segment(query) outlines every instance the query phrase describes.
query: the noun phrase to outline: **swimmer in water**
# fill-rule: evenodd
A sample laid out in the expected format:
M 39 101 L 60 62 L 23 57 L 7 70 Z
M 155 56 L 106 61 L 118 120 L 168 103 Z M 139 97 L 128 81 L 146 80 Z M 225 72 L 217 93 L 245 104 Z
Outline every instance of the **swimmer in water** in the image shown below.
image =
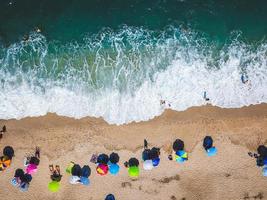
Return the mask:
M 209 101 L 210 100 L 207 96 L 207 92 L 205 90 L 204 93 L 203 97 L 205 101 Z
M 35 30 L 37 33 L 41 33 L 42 32 L 40 28 L 38 27 L 36 27 Z
M 243 84 L 247 84 L 249 81 L 248 82 L 248 77 L 246 75 L 242 74 L 241 76 L 241 80 Z

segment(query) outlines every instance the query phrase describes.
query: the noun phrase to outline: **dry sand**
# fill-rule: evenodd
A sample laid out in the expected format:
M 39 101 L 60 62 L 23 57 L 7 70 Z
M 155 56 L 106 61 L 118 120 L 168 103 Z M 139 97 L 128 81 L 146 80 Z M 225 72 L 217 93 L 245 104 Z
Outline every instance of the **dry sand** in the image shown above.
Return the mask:
M 118 200 L 202 200 L 206 199 L 210 200 L 223 199 L 231 200 L 246 199 L 267 199 L 267 178 L 262 176 L 261 169 L 256 166 L 255 160 L 247 155 L 248 151 L 255 151 L 258 145 L 267 143 L 267 104 L 263 104 L 239 109 L 225 109 L 209 106 L 188 109 L 183 112 L 167 111 L 161 116 L 147 122 L 135 123 L 121 126 L 109 125 L 101 119 L 87 118 L 77 120 L 65 117 L 61 117 L 51 114 L 42 117 L 28 118 L 17 120 L 0 121 L 0 125 L 6 124 L 8 131 L 0 142 L 1 150 L 6 144 L 14 147 L 16 155 L 10 168 L 0 174 L 0 200 L 30 199 L 47 200 L 53 199 L 76 200 L 103 200 L 106 194 L 113 193 Z M 161 147 L 161 162 L 159 167 L 150 171 L 141 170 L 140 178 L 135 181 L 130 180 L 126 170 L 123 166 L 123 162 L 132 156 L 141 157 L 142 147 L 144 137 L 148 140 L 150 147 L 155 146 Z M 22 168 L 24 156 L 34 151 L 35 146 L 39 146 L 41 150 L 41 161 L 38 172 L 34 175 L 28 192 L 24 193 L 13 187 L 10 183 L 16 168 Z M 118 152 L 121 157 L 120 163 L 121 170 L 118 176 L 110 176 L 101 177 L 95 173 L 95 165 L 88 161 L 93 153 L 109 153 L 113 151 Z M 82 164 L 89 164 L 92 170 L 91 183 L 89 187 L 81 185 L 72 185 L 68 183 L 69 176 L 63 171 L 70 161 Z M 173 161 L 169 161 L 167 157 L 170 152 L 172 141 L 177 138 L 184 140 L 186 149 L 189 153 L 189 161 L 183 164 L 178 164 Z M 47 188 L 49 180 L 48 164 L 59 164 L 63 172 L 60 191 L 56 193 L 50 193 Z M 219 151 L 216 157 L 207 157 L 202 148 L 202 139 L 207 134 L 212 135 Z

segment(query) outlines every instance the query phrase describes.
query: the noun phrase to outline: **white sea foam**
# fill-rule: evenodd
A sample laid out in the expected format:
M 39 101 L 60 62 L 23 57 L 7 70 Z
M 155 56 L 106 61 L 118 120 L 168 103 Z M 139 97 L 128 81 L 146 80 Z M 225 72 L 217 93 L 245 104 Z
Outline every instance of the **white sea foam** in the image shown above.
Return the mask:
M 267 45 L 262 44 L 253 49 L 241 42 L 233 42 L 229 45 L 219 52 L 218 58 L 215 62 L 211 52 L 205 50 L 201 51 L 194 46 L 182 45 L 174 39 L 173 39 L 153 49 L 156 52 L 161 50 L 168 51 L 169 43 L 173 41 L 172 51 L 167 53 L 174 55 L 166 67 L 159 69 L 155 68 L 153 73 L 144 68 L 154 66 L 153 59 L 148 59 L 147 66 L 143 66 L 143 72 L 150 75 L 140 79 L 141 83 L 136 85 L 133 91 L 131 86 L 126 86 L 132 90 L 121 91 L 121 87 L 103 87 L 98 87 L 94 90 L 88 90 L 87 91 L 79 77 L 74 76 L 72 71 L 61 80 L 43 79 L 36 67 L 33 67 L 25 72 L 21 69 L 12 74 L 7 72 L 6 68 L 2 68 L 1 74 L 4 76 L 0 90 L 0 119 L 9 119 L 14 118 L 18 119 L 30 116 L 37 116 L 44 115 L 49 112 L 56 113 L 60 115 L 78 118 L 89 116 L 102 117 L 109 123 L 120 124 L 138 121 L 148 120 L 161 114 L 170 103 L 172 109 L 181 111 L 193 106 L 200 106 L 207 103 L 203 98 L 204 91 L 206 91 L 212 105 L 228 108 L 232 108 L 267 102 Z M 139 80 L 135 78 L 130 79 L 134 75 L 135 71 L 131 71 L 131 76 L 124 76 L 124 80 L 126 84 L 131 84 L 131 81 Z M 117 69 L 113 79 L 118 79 L 121 70 L 126 74 L 128 74 L 124 63 L 122 68 Z M 241 74 L 244 73 L 244 68 L 250 83 L 243 84 L 240 79 Z M 46 45 L 42 45 L 42 54 L 47 51 Z M 160 100 L 165 100 L 167 105 L 161 105 Z M 6 59 L 1 63 L 9 66 Z M 159 62 L 159 57 L 155 58 L 155 62 Z M 156 56 L 160 55 L 156 53 L 151 55 Z M 125 60 L 126 53 L 122 56 Z M 37 49 L 34 53 L 39 54 Z M 136 75 L 141 74 L 140 70 Z M 12 49 L 14 52 L 17 47 Z M 140 64 L 144 65 L 145 61 Z M 177 45 L 177 49 L 173 47 Z M 102 72 L 106 77 L 106 73 Z M 129 77 L 130 81 L 126 78 Z

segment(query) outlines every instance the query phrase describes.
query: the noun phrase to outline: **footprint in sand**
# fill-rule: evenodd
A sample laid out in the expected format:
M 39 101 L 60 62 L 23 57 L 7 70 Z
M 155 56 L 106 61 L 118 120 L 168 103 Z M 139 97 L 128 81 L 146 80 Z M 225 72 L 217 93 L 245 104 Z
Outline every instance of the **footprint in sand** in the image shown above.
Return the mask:
M 264 199 L 264 196 L 262 192 L 258 192 L 258 194 L 254 196 L 251 196 L 247 193 L 245 193 L 243 199 L 246 200 L 254 199 L 255 200 L 260 199 Z
M 122 182 L 121 185 L 122 188 L 130 187 L 131 189 L 132 185 L 130 182 Z
M 168 177 L 164 177 L 164 178 L 157 180 L 158 179 L 153 179 L 151 180 L 156 181 L 163 184 L 170 183 L 172 181 L 179 181 L 180 180 L 180 176 L 179 175 L 175 175 L 175 176 Z

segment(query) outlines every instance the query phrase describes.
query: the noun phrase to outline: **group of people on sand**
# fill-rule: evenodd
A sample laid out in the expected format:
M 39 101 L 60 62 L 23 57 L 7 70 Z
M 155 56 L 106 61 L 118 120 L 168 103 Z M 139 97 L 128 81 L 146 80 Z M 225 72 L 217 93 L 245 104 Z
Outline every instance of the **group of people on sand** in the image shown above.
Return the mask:
M 36 173 L 38 169 L 38 166 L 40 162 L 40 150 L 37 146 L 34 155 L 29 156 L 25 158 L 24 162 L 25 172 L 24 170 L 20 168 L 16 169 L 15 174 L 12 180 L 11 179 L 11 183 L 14 187 L 18 187 L 20 191 L 24 191 L 22 192 L 28 191 L 30 184 L 30 183 L 32 180 L 32 175 Z
M 20 168 L 16 169 L 13 179 L 11 180 L 11 184 L 23 192 L 28 191 L 32 177 L 37 171 L 40 160 L 40 149 L 37 147 L 34 154 L 25 158 L 24 163 L 25 171 Z M 109 174 L 116 175 L 119 173 L 120 169 L 119 163 L 120 159 L 118 153 L 113 152 L 109 155 L 102 153 L 98 155 L 93 154 L 90 161 L 95 164 L 96 173 L 102 176 Z M 71 184 L 80 184 L 86 186 L 90 184 L 89 178 L 91 174 L 91 169 L 88 164 L 81 167 L 78 163 L 70 162 L 66 169 L 66 173 L 70 175 L 69 182 Z M 147 140 L 145 138 L 143 150 L 141 157 L 141 162 L 144 170 L 151 170 L 159 166 L 160 162 L 160 148 L 156 147 L 149 148 Z M 168 160 L 172 160 L 178 163 L 182 163 L 188 160 L 188 154 L 185 149 L 185 143 L 180 139 L 176 139 L 172 145 L 172 154 L 168 155 Z M 255 158 L 257 166 L 262 167 L 263 176 L 267 176 L 267 146 L 261 145 L 257 148 L 257 153 L 248 152 L 249 156 Z M 48 185 L 48 189 L 52 192 L 57 192 L 60 187 L 60 182 L 62 177 L 60 167 L 60 165 L 49 165 L 50 177 L 51 181 Z M 129 177 L 133 179 L 138 179 L 140 172 L 140 163 L 138 159 L 134 157 L 132 157 L 123 164 L 128 170 Z M 6 170 L 11 164 L 12 159 L 14 156 L 14 149 L 10 146 L 6 146 L 3 150 L 3 154 L 0 158 L 0 172 Z M 203 148 L 207 155 L 208 156 L 215 156 L 217 153 L 217 149 L 213 143 L 213 139 L 210 135 L 203 138 Z M 110 194 L 106 196 L 105 200 L 115 200 L 114 195 Z

